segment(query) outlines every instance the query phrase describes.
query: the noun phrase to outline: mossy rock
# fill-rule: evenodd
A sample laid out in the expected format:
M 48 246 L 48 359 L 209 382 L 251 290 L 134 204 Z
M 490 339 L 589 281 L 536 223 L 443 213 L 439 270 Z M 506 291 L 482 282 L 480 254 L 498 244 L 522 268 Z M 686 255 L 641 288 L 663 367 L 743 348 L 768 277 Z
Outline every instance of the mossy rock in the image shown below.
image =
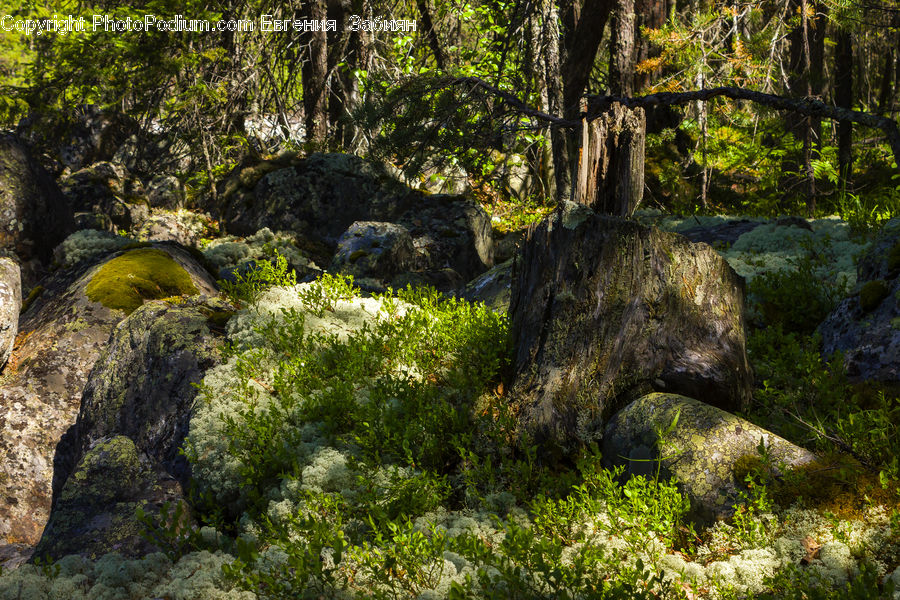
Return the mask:
M 109 308 L 120 309 L 129 314 L 142 305 L 145 300 L 165 298 L 178 295 L 196 295 L 198 291 L 187 271 L 166 252 L 155 248 L 141 248 L 129 251 L 103 265 L 91 280 L 86 289 L 86 294 L 91 301 L 98 302 Z
M 900 270 L 900 242 L 897 242 L 891 249 L 888 254 L 888 269 L 890 274 L 895 276 Z
M 860 302 L 860 306 L 865 313 L 873 310 L 878 307 L 883 300 L 889 295 L 890 291 L 885 281 L 881 280 L 874 280 L 868 282 L 861 287 L 859 294 Z
M 628 474 L 652 476 L 659 467 L 662 478 L 676 477 L 681 490 L 691 501 L 690 518 L 701 523 L 732 516 L 734 504 L 739 501 L 745 475 L 762 473 L 775 479 L 816 460 L 814 454 L 733 414 L 684 396 L 653 392 L 634 401 L 614 416 L 605 430 L 603 440 L 603 459 L 607 466 L 624 465 Z M 765 462 L 759 451 L 762 444 L 770 460 Z

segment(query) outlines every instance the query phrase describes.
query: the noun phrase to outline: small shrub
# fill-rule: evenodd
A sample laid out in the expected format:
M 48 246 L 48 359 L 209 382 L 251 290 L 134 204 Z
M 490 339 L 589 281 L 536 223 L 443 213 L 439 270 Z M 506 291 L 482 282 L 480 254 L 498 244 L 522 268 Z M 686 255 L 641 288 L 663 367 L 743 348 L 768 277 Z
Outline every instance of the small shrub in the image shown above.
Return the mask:
M 860 288 L 859 295 L 860 308 L 865 312 L 869 312 L 877 308 L 885 298 L 889 296 L 890 290 L 884 280 L 873 280 L 867 282 Z

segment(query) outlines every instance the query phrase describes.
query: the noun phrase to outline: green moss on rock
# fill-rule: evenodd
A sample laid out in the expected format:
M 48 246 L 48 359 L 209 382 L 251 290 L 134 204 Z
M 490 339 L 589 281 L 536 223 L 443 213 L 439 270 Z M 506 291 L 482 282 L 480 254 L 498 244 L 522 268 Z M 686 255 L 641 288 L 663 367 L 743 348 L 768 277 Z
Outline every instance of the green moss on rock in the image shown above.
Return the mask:
M 87 296 L 91 301 L 98 302 L 109 308 L 124 310 L 129 315 L 146 300 L 159 299 L 180 295 L 193 295 L 199 293 L 188 273 L 166 252 L 153 248 L 142 248 L 130 251 L 104 264 L 91 280 L 86 289 Z
M 880 303 L 889 295 L 890 291 L 886 283 L 882 280 L 874 280 L 868 282 L 862 286 L 859 293 L 860 305 L 863 311 L 868 312 L 877 308 Z
M 888 269 L 890 273 L 894 274 L 900 271 L 900 242 L 897 242 L 891 249 L 888 254 Z

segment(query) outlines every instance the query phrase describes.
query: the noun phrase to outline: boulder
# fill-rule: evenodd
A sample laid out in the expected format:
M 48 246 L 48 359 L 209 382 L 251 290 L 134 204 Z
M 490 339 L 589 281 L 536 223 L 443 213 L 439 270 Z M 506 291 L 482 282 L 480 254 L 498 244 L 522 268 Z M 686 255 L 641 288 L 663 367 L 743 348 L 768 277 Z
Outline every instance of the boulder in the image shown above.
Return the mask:
M 33 301 L 20 320 L 20 345 L 14 350 L 0 387 L 0 536 L 10 542 L 37 543 L 49 515 L 53 473 L 52 461 L 57 443 L 78 414 L 82 391 L 94 364 L 109 342 L 111 331 L 131 307 L 140 306 L 143 299 L 162 293 L 173 297 L 182 289 L 212 295 L 216 290 L 212 277 L 185 250 L 173 245 L 159 244 L 152 248 L 137 248 L 80 262 L 76 266 L 59 271 L 43 283 L 43 292 Z
M 509 260 L 501 264 L 497 265 L 468 283 L 460 296 L 471 302 L 481 302 L 493 310 L 504 314 L 508 312 L 510 302 L 513 261 Z
M 421 197 L 393 221 L 406 227 L 412 236 L 416 254 L 416 269 L 424 271 L 450 268 L 460 274 L 464 281 L 468 281 L 493 266 L 493 242 L 490 218 L 478 204 L 459 196 L 432 195 Z
M 72 209 L 52 178 L 32 157 L 24 144 L 13 135 L 0 136 L 0 250 L 13 251 L 23 262 L 36 258 L 46 262 L 53 250 L 73 229 L 74 223 Z
M 176 502 L 186 506 L 180 484 L 143 453 L 139 451 L 133 440 L 124 435 L 99 439 L 87 452 L 61 490 L 43 534 L 32 555 L 34 559 L 56 560 L 66 555 L 78 554 L 93 560 L 111 552 L 116 552 L 128 558 L 137 558 L 161 550 L 140 535 L 146 526 L 135 517 L 138 509 L 152 516 L 166 506 L 167 515 L 173 512 Z M 190 527 L 190 520 L 181 523 Z
M 150 182 L 147 187 L 147 197 L 152 208 L 162 208 L 172 210 L 183 208 L 185 200 L 185 194 L 184 187 L 176 177 L 164 174 L 155 176 Z
M 332 269 L 347 274 L 353 275 L 355 279 L 370 278 L 385 280 L 410 269 L 413 265 L 414 253 L 412 238 L 406 228 L 397 224 L 369 221 L 360 221 L 352 224 L 339 238 L 336 253 L 332 262 Z
M 189 481 L 190 466 L 179 452 L 188 431 L 198 384 L 206 370 L 218 363 L 221 327 L 233 308 L 213 299 L 171 304 L 165 301 L 149 301 L 116 326 L 106 350 L 96 362 L 85 387 L 77 420 L 59 442 L 54 461 L 53 504 L 48 524 L 35 555 L 56 557 L 77 552 L 91 557 L 114 549 L 128 556 L 140 556 L 153 550 L 137 534 L 141 526 L 135 519 L 135 508 L 140 505 L 147 515 L 159 510 L 163 502 L 180 500 Z M 119 478 L 121 469 L 128 474 Z
M 61 179 L 61 187 L 77 214 L 90 213 L 107 217 L 114 228 L 129 231 L 141 225 L 149 216 L 149 210 L 140 181 L 130 176 L 123 166 L 107 162 L 101 162 L 86 167 Z
M 855 381 L 863 380 L 893 384 L 900 383 L 900 276 L 900 217 L 887 222 L 868 250 L 860 257 L 857 267 L 857 292 L 841 302 L 818 328 L 823 340 L 823 354 L 827 357 L 838 351 L 842 352 L 848 377 Z
M 757 221 L 752 221 L 745 219 L 741 219 L 708 226 L 699 225 L 693 228 L 681 230 L 680 233 L 695 243 L 706 243 L 713 247 L 720 248 L 731 246 L 744 234 L 750 232 L 764 223 Z
M 12 351 L 18 329 L 18 320 L 22 302 L 20 274 L 18 265 L 12 260 L 8 258 L 0 257 L 0 373 L 5 365 Z
M 230 177 L 219 184 L 223 219 L 229 232 L 243 237 L 264 228 L 291 233 L 314 244 L 322 244 L 334 250 L 339 238 L 352 223 L 359 221 L 378 221 L 402 225 L 410 232 L 416 252 L 414 268 L 419 271 L 438 271 L 448 268 L 457 271 L 463 280 L 468 280 L 493 265 L 493 244 L 489 217 L 479 205 L 460 196 L 430 195 L 408 188 L 389 175 L 386 170 L 352 155 L 315 153 L 304 159 L 287 157 L 236 168 Z
M 564 451 L 600 437 L 607 419 L 629 402 L 651 391 L 681 393 L 732 411 L 746 409 L 751 397 L 752 376 L 745 348 L 743 305 L 743 280 L 707 244 L 693 244 L 683 237 L 612 217 L 596 215 L 587 208 L 567 203 L 528 234 L 513 275 L 510 310 L 511 332 L 517 349 L 511 393 L 523 429 L 541 441 L 551 442 Z
M 761 460 L 760 443 L 764 448 L 776 476 L 785 474 L 778 469 L 785 467 L 799 467 L 816 459 L 814 454 L 728 412 L 684 396 L 666 393 L 651 393 L 632 402 L 612 417 L 605 429 L 602 445 L 602 453 L 605 466 L 624 465 L 628 474 L 654 477 L 658 466 L 661 479 L 676 477 L 681 490 L 691 501 L 691 516 L 696 520 L 706 522 L 731 516 L 744 482 L 740 480 L 740 462 Z

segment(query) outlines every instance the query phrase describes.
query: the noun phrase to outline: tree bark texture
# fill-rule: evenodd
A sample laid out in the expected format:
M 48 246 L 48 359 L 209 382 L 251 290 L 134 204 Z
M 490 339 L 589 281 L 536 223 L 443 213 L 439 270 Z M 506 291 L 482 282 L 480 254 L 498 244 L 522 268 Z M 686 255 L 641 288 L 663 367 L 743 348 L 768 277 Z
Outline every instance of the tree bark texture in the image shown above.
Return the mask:
M 838 34 L 835 55 L 835 104 L 844 109 L 851 109 L 853 98 L 853 71 L 852 38 L 850 32 L 842 30 Z M 841 183 L 844 188 L 849 181 L 852 173 L 852 122 L 843 121 L 838 124 L 838 146 L 839 174 Z
M 516 353 L 511 395 L 522 435 L 563 452 L 597 439 L 611 416 L 631 401 L 653 390 L 679 393 L 730 411 L 746 409 L 751 398 L 752 376 L 745 348 L 743 305 L 743 282 L 720 255 L 704 244 L 693 244 L 682 236 L 644 227 L 631 221 L 597 215 L 582 205 L 565 202 L 559 210 L 530 231 L 515 264 L 510 311 Z
M 558 26 L 558 16 L 555 0 L 545 0 L 543 3 L 544 35 L 545 80 L 547 84 L 547 91 L 550 113 L 563 114 L 566 110 L 560 59 L 560 36 Z M 550 127 L 551 141 L 557 194 L 556 200 L 567 200 L 572 189 L 571 170 L 571 160 L 569 149 L 568 131 L 557 127 Z
M 303 61 L 301 69 L 307 140 L 316 144 L 324 144 L 328 127 L 327 98 L 328 57 L 327 46 L 327 33 L 323 31 L 310 31 L 301 33 L 301 43 L 307 47 L 307 60 Z M 304 18 L 319 21 L 325 20 L 327 16 L 327 7 L 326 0 L 310 0 L 305 6 Z
M 615 95 L 633 96 L 635 91 L 635 68 L 636 64 L 635 41 L 636 18 L 635 11 L 635 0 L 617 0 L 612 21 L 610 47 L 609 84 L 609 93 Z
M 576 203 L 585 205 L 597 212 L 616 216 L 631 217 L 642 199 L 644 186 L 645 126 L 644 110 L 640 108 L 630 109 L 617 103 L 601 116 L 591 121 L 583 120 L 580 159 L 574 197 Z

